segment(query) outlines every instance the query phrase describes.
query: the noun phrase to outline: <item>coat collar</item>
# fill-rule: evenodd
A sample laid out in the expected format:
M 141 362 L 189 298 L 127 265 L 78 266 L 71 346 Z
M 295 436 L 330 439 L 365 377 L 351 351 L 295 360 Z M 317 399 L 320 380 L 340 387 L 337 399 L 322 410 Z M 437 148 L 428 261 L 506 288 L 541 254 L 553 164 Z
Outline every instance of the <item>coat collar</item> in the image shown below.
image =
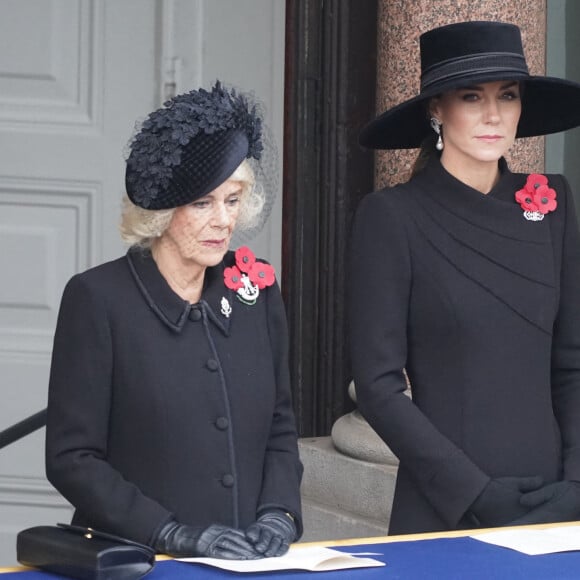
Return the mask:
M 225 286 L 223 272 L 227 262 L 231 261 L 231 252 L 227 253 L 223 261 L 215 267 L 207 267 L 205 274 L 204 286 L 201 299 L 198 304 L 192 304 L 175 294 L 159 271 L 150 251 L 137 248 L 131 248 L 126 255 L 129 268 L 138 287 L 148 305 L 164 324 L 174 331 L 180 333 L 188 321 L 190 313 L 194 308 L 199 308 L 204 316 L 214 324 L 224 335 L 229 336 L 231 313 L 228 318 L 222 312 L 222 302 L 224 298 L 231 306 L 234 297 L 233 292 Z
M 524 219 L 521 207 L 515 200 L 515 193 L 524 186 L 527 176 L 511 172 L 504 158 L 499 160 L 500 179 L 489 193 L 484 194 L 460 181 L 447 171 L 437 158 L 432 158 L 423 172 L 417 175 L 414 179 L 433 201 L 450 213 L 480 229 L 508 239 L 515 239 L 525 242 L 538 242 L 538 224 L 532 224 Z M 541 230 L 546 233 L 549 229 L 545 227 Z
M 504 160 L 500 162 L 501 178 L 490 194 L 483 194 L 456 179 L 443 168 L 438 160 L 433 160 L 424 170 L 402 187 L 408 201 L 411 219 L 417 223 L 418 229 L 432 247 L 459 271 L 486 290 L 532 324 L 548 333 L 552 330 L 556 288 L 557 284 L 551 235 L 552 214 L 540 222 L 527 221 L 520 206 L 515 200 L 515 192 L 524 185 L 527 176 L 510 172 Z

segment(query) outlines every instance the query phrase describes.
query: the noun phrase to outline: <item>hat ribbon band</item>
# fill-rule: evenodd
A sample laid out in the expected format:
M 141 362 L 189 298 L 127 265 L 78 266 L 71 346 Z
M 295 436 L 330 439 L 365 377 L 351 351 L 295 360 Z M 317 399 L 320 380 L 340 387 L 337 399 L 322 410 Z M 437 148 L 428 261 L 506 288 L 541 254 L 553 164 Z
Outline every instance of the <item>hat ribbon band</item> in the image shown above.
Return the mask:
M 421 78 L 421 93 L 436 83 L 447 81 L 453 78 L 465 76 L 466 78 L 489 72 L 496 72 L 503 76 L 507 73 L 513 73 L 514 77 L 529 76 L 527 65 L 523 56 L 515 53 L 485 53 L 485 54 L 446 60 L 423 71 Z

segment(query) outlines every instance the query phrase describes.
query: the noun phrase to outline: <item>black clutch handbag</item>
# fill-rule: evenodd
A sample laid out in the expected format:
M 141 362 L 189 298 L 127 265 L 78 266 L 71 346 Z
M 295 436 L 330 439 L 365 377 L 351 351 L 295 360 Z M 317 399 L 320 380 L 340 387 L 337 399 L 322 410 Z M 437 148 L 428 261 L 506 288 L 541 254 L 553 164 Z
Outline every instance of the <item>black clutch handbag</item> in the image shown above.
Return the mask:
M 40 568 L 53 573 L 83 580 L 135 580 L 146 574 L 153 568 L 155 561 L 155 551 L 150 547 L 120 537 L 86 528 L 61 524 L 54 526 L 35 526 L 19 532 L 17 536 L 17 559 L 22 565 Z

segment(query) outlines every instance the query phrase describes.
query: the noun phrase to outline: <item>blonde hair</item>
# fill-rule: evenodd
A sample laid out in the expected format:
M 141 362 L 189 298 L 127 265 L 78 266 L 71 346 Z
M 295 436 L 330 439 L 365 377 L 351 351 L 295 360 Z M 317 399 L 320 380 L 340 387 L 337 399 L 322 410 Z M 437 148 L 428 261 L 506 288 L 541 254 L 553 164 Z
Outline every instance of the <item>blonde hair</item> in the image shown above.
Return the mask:
M 157 210 L 148 210 L 135 205 L 125 193 L 122 201 L 121 222 L 119 227 L 122 240 L 128 245 L 149 248 L 155 239 L 161 237 L 170 223 L 176 208 Z M 246 158 L 228 179 L 243 183 L 239 215 L 236 222 L 236 229 L 250 229 L 256 224 L 263 209 L 265 201 L 265 196 L 262 185 L 256 181 L 254 171 Z

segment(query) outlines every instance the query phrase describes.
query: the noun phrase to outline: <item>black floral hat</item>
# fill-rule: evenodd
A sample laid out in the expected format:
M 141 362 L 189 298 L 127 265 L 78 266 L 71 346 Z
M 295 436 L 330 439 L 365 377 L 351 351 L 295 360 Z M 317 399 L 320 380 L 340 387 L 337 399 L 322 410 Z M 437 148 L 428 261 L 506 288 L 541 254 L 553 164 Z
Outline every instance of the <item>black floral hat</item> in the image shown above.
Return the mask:
M 420 93 L 383 113 L 364 127 L 359 135 L 359 142 L 368 148 L 381 149 L 403 149 L 420 147 L 423 139 L 432 133 L 425 107 L 429 99 L 446 91 L 485 82 L 505 80 L 516 80 L 523 84 L 522 111 L 518 126 L 516 137 L 526 137 L 544 135 L 569 129 L 580 125 L 580 83 L 552 77 L 530 75 L 525 59 L 519 27 L 509 23 L 486 21 L 471 21 L 451 24 L 433 29 L 420 35 L 421 79 Z
M 179 95 L 164 103 L 163 107 L 149 114 L 130 144 L 126 167 L 125 181 L 127 194 L 133 203 L 146 209 L 155 210 L 172 208 L 184 205 L 209 193 L 226 180 L 246 157 L 260 160 L 263 151 L 262 138 L 262 116 L 256 103 L 248 95 L 224 88 L 218 80 L 209 91 L 201 89 Z

